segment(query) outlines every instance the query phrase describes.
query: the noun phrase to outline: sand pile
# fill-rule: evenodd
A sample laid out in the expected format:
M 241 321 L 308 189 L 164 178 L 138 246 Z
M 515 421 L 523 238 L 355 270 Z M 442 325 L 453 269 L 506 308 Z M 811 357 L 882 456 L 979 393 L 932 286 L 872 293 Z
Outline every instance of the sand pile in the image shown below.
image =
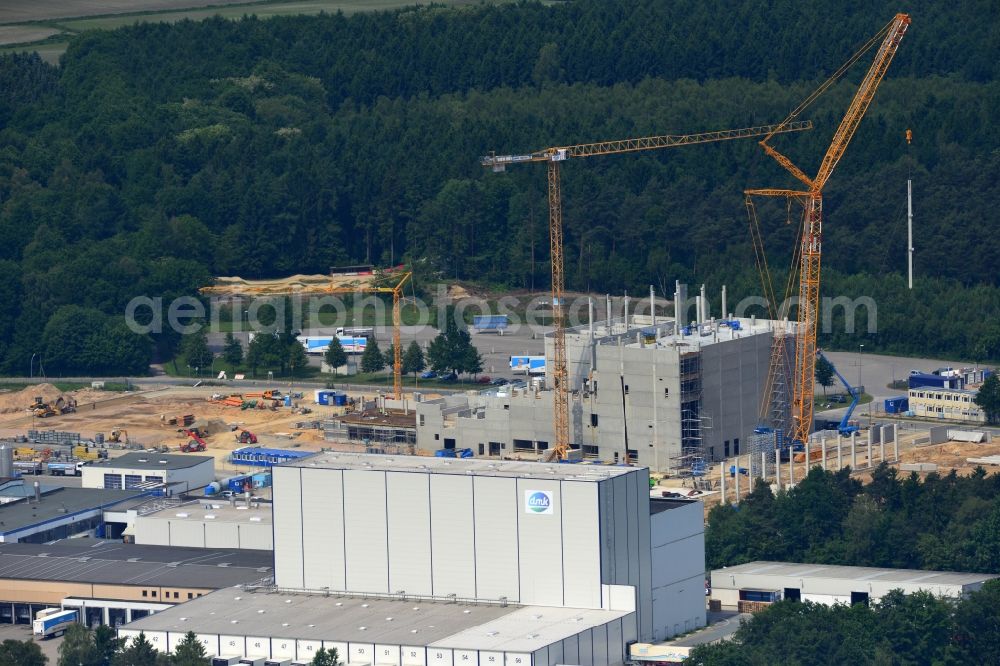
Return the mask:
M 195 420 L 192 425 L 192 427 L 196 428 L 200 431 L 212 435 L 225 432 L 229 432 L 231 429 L 226 423 L 226 422 L 220 419 L 207 419 L 201 418 Z
M 29 386 L 19 391 L 6 391 L 0 392 L 0 413 L 14 413 L 26 411 L 35 401 L 35 397 L 41 396 L 44 402 L 53 402 L 64 394 L 59 389 L 47 382 L 35 385 Z

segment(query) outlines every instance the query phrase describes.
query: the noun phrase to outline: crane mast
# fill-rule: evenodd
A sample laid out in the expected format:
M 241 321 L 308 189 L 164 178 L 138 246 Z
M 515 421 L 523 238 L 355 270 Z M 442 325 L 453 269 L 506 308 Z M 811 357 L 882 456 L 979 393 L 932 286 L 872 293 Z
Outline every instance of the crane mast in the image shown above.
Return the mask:
M 873 62 L 861 82 L 824 155 L 816 176 L 811 179 L 789 159 L 768 144 L 769 135 L 759 143 L 766 152 L 809 189 L 805 191 L 782 189 L 755 189 L 746 191 L 747 196 L 785 197 L 796 200 L 804 207 L 803 224 L 797 253 L 799 257 L 799 295 L 795 345 L 791 418 L 787 433 L 794 442 L 807 443 L 813 425 L 815 381 L 814 367 L 817 350 L 817 328 L 819 312 L 819 294 L 821 271 L 823 201 L 822 190 L 845 152 L 888 69 L 911 20 L 907 14 L 900 13 L 856 53 L 829 79 L 792 112 L 785 122 L 789 122 L 831 85 L 855 62 L 876 43 L 881 42 Z
M 566 355 L 562 205 L 560 176 L 561 164 L 566 159 L 636 152 L 687 145 L 756 137 L 807 130 L 812 128 L 812 122 L 789 119 L 780 125 L 769 125 L 681 135 L 660 135 L 547 148 L 527 154 L 503 155 L 490 154 L 481 158 L 481 165 L 500 173 L 510 165 L 535 162 L 547 162 L 547 170 L 551 269 L 551 289 L 553 324 L 553 355 L 550 373 L 553 383 L 553 421 L 555 442 L 547 457 L 551 459 L 565 459 L 571 447 L 569 428 L 569 404 L 570 390 Z

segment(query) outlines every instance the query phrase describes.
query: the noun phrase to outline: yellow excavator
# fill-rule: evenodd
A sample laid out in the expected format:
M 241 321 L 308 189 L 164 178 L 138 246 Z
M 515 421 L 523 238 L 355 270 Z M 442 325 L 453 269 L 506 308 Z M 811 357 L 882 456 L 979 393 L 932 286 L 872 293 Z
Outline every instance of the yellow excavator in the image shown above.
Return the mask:
M 115 427 L 117 428 L 112 429 L 109 436 L 108 441 L 112 443 L 129 443 L 128 431 L 124 429 Z
M 38 396 L 29 408 L 32 416 L 39 418 L 46 418 L 57 415 L 59 413 L 53 406 L 46 402 L 45 402 L 43 397 Z

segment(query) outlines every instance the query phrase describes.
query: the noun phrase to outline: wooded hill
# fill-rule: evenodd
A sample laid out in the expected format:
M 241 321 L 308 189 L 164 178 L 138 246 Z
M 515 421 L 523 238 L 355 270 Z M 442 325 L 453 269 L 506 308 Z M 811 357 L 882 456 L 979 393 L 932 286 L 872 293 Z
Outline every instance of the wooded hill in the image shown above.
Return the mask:
M 97 326 L 114 327 L 130 297 L 192 294 L 213 275 L 273 276 L 326 271 L 333 264 L 413 262 L 419 280 L 464 279 L 504 287 L 545 289 L 549 277 L 544 170 L 528 165 L 495 175 L 479 167 L 479 155 L 630 136 L 721 129 L 777 121 L 900 9 L 887 3 L 857 3 L 819 8 L 791 0 L 761 3 L 580 0 L 566 3 L 420 9 L 370 14 L 147 24 L 77 37 L 56 69 L 28 56 L 0 57 L 0 272 L 8 287 L 0 298 L 0 369 L 19 374 L 32 352 L 44 353 L 49 372 L 138 372 L 149 346 L 118 329 L 89 343 L 96 350 L 75 360 L 58 349 Z M 820 344 L 979 359 L 1000 359 L 1000 278 L 994 268 L 1000 237 L 992 232 L 1000 158 L 991 115 L 999 105 L 1000 30 L 995 4 L 910 2 L 913 23 L 877 97 L 825 194 L 824 296 L 872 296 L 879 306 L 877 335 L 833 334 Z M 673 280 L 728 286 L 736 299 L 759 292 L 741 191 L 748 187 L 793 184 L 752 140 L 578 161 L 563 168 L 568 287 L 601 291 L 672 290 Z M 808 171 L 814 170 L 861 74 L 860 67 L 807 114 L 817 129 L 774 142 Z M 788 266 L 794 234 L 781 205 L 761 209 L 773 266 Z M 905 290 L 905 187 L 909 174 L 915 181 L 917 289 Z M 96 367 L 100 346 L 111 335 L 129 351 L 118 368 Z M 87 309 L 88 330 L 70 323 L 81 319 L 59 311 L 72 305 Z M 917 137 L 909 151 L 902 136 L 909 127 Z

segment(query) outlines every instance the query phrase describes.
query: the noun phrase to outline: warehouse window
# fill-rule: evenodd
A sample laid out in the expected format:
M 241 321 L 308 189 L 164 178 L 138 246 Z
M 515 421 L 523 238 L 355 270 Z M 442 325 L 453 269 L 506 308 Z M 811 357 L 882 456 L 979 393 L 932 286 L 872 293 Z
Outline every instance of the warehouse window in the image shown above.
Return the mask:
M 598 427 L 598 415 L 594 413 L 593 412 L 590 416 L 591 426 L 594 427 Z
M 419 425 L 424 427 L 425 423 L 425 415 L 420 413 L 419 418 Z
M 142 596 L 144 597 L 148 597 L 148 591 L 146 590 L 142 590 Z
M 740 453 L 740 439 L 738 438 L 734 438 L 733 443 L 733 449 L 734 455 L 739 455 Z
M 152 590 L 151 592 L 151 596 L 155 598 L 156 596 L 157 598 L 157 592 L 156 590 Z
M 724 444 L 724 457 L 727 458 L 730 456 L 730 441 L 725 439 Z
M 189 592 L 187 594 L 187 599 L 189 599 L 189 600 L 193 598 L 193 593 Z
M 439 441 L 440 439 L 440 435 L 439 433 L 435 433 L 434 437 L 435 441 Z
M 669 396 L 669 388 L 664 388 L 664 398 L 668 398 Z
M 180 598 L 179 597 L 179 593 L 175 591 L 173 594 L 173 598 L 176 599 Z
M 625 384 L 627 385 L 624 385 L 624 392 L 626 395 L 629 394 L 629 385 Z

